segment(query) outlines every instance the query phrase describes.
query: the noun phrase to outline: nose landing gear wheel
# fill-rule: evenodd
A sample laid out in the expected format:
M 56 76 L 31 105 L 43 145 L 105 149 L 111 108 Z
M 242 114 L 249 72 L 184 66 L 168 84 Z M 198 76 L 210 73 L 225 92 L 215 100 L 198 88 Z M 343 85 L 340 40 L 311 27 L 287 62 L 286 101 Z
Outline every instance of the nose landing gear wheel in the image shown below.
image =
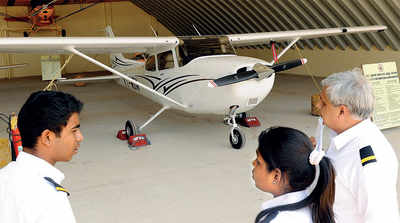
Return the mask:
M 127 120 L 125 126 L 126 133 L 127 135 L 128 140 L 130 136 L 137 135 L 138 131 L 138 130 L 134 122 L 130 120 Z
M 231 146 L 235 149 L 240 149 L 244 146 L 245 142 L 245 138 L 244 134 L 240 131 L 240 129 L 236 127 L 237 128 L 233 128 L 232 132 L 229 135 L 229 140 L 231 144 Z

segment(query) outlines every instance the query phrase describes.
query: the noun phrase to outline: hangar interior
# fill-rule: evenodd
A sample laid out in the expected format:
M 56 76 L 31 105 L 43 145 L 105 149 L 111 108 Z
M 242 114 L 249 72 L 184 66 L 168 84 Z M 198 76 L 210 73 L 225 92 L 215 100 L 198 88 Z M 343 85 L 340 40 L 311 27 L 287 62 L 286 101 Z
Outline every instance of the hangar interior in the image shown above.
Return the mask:
M 363 64 L 392 61 L 400 62 L 399 56 L 400 42 L 400 18 L 397 12 L 400 10 L 400 3 L 395 0 L 374 1 L 376 0 L 360 1 L 341 0 L 335 1 L 316 1 L 312 0 L 302 1 L 232 1 L 229 5 L 226 1 L 212 0 L 190 1 L 149 1 L 133 0 L 131 1 L 106 1 L 100 2 L 94 6 L 60 21 L 59 25 L 65 29 L 68 36 L 104 36 L 104 26 L 111 25 L 116 36 L 154 36 L 151 26 L 156 30 L 159 36 L 186 35 L 197 35 L 196 29 L 203 35 L 263 32 L 319 28 L 374 25 L 381 24 L 388 26 L 387 31 L 380 33 L 357 34 L 298 41 L 298 46 L 302 55 L 309 59 L 310 73 L 301 67 L 290 70 L 291 74 L 326 76 L 331 73 L 352 69 Z M 5 70 L 0 71 L 0 78 L 5 78 L 41 75 L 40 60 L 40 55 L 1 54 L 0 64 L 28 63 L 29 67 L 17 69 L 10 71 Z M 13 16 L 25 16 L 29 11 L 29 0 L 15 0 L 13 6 L 6 6 L 8 2 L 4 0 L 0 12 Z M 98 71 L 102 69 L 80 58 L 73 58 L 65 68 L 64 73 L 73 73 L 93 71 Z M 56 1 L 55 6 L 55 15 L 62 16 L 88 5 L 91 1 Z M 270 60 L 273 56 L 269 48 L 264 46 L 257 46 L 237 49 L 238 54 Z M 9 32 L 5 28 L 13 28 L 30 27 L 29 23 L 13 22 L 1 20 L 0 24 L 1 36 L 22 36 L 22 32 Z M 289 60 L 300 57 L 298 51 L 293 48 L 281 59 Z M 36 32 L 33 36 L 55 36 L 54 32 Z M 92 55 L 101 61 L 108 62 L 108 57 L 104 55 Z M 66 55 L 60 59 L 65 60 Z
M 241 150 L 232 150 L 227 141 L 227 127 L 223 125 L 221 117 L 213 115 L 194 115 L 172 110 L 167 111 L 145 129 L 153 145 L 135 150 L 128 149 L 126 143 L 114 137 L 127 119 L 144 122 L 161 107 L 157 104 L 112 82 L 91 83 L 82 88 L 63 84 L 59 89 L 75 95 L 86 104 L 81 115 L 81 127 L 85 138 L 78 153 L 71 162 L 56 164 L 66 175 L 65 186 L 71 193 L 70 201 L 78 222 L 179 222 L 252 222 L 259 211 L 261 203 L 272 197 L 256 189 L 251 178 L 251 163 L 255 156 L 258 134 L 262 130 L 275 125 L 295 127 L 310 135 L 314 134 L 318 118 L 310 115 L 310 96 L 319 92 L 309 74 L 316 76 L 318 81 L 331 73 L 349 70 L 364 64 L 394 61 L 400 65 L 400 3 L 396 0 L 368 0 L 364 1 L 348 0 L 325 1 L 321 0 L 253 1 L 196 0 L 192 1 L 176 0 L 140 0 L 122 1 L 106 0 L 59 23 L 69 36 L 104 36 L 105 25 L 111 25 L 116 36 L 153 36 L 152 26 L 159 36 L 177 36 L 197 35 L 197 31 L 203 35 L 246 33 L 351 26 L 385 25 L 389 28 L 383 32 L 330 37 L 300 41 L 297 45 L 298 49 L 292 48 L 281 60 L 289 60 L 302 57 L 308 58 L 307 68 L 299 67 L 277 76 L 272 91 L 262 103 L 249 113 L 261 119 L 261 127 L 243 130 L 247 133 L 247 145 Z M 47 82 L 40 81 L 41 71 L 40 54 L 4 54 L 0 55 L 0 65 L 28 63 L 27 67 L 0 71 L 0 112 L 9 114 L 17 111 L 31 92 L 45 88 Z M 25 16 L 29 11 L 29 1 L 25 0 L 1 1 L 0 12 L 15 16 Z M 104 71 L 99 67 L 75 56 L 63 70 L 63 74 L 94 72 Z M 254 57 L 270 61 L 272 57 L 270 44 L 236 49 L 239 55 Z M 93 1 L 60 1 L 55 4 L 56 15 L 62 16 L 89 4 Z M 0 20 L 0 37 L 22 37 L 22 32 L 8 32 L 5 28 L 27 28 L 30 24 Z M 382 131 L 400 157 L 399 127 Z M 90 55 L 106 64 L 110 62 L 107 54 Z M 39 32 L 32 36 L 55 36 L 52 32 Z M 6 137 L 5 125 L 0 124 L 0 137 Z M 284 42 L 278 44 L 278 51 L 288 44 Z M 68 55 L 62 55 L 61 59 L 64 63 Z

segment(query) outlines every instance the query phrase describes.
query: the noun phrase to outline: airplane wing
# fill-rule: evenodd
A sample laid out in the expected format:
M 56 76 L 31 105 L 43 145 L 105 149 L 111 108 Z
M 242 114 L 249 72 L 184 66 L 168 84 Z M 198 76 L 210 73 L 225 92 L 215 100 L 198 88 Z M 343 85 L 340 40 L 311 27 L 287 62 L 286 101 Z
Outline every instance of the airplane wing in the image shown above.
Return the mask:
M 369 26 L 347 27 L 335 28 L 315 29 L 301 30 L 285 31 L 269 32 L 257 33 L 241 34 L 237 34 L 227 35 L 232 45 L 237 46 L 245 46 L 263 44 L 269 43 L 271 41 L 288 41 L 293 40 L 297 38 L 302 39 L 306 39 L 323 37 L 330 36 L 345 34 L 358 33 L 378 31 L 382 31 L 388 28 L 385 26 L 380 26 Z
M 87 54 L 132 52 L 143 52 L 150 53 L 154 51 L 158 52 L 174 48 L 180 41 L 175 37 L 30 37 L 12 38 L 0 38 L 0 52 L 9 53 L 25 53 L 64 54 L 75 54 L 109 71 L 118 76 L 109 76 L 108 79 L 113 79 L 122 78 L 139 86 L 141 90 L 149 92 L 157 97 L 161 98 L 164 103 L 162 104 L 169 106 L 186 108 L 187 106 L 164 95 L 152 89 L 132 78 L 107 66 L 96 60 L 88 56 Z M 61 80 L 60 82 L 69 82 L 66 80 Z
M 154 51 L 161 52 L 172 48 L 179 44 L 179 39 L 175 37 L 21 37 L 17 38 L 13 37 L 11 38 L 0 38 L 0 52 L 5 53 L 36 53 L 59 54 L 69 54 L 71 53 L 69 49 L 73 48 L 83 53 L 89 54 L 112 53 L 146 52 L 150 53 Z

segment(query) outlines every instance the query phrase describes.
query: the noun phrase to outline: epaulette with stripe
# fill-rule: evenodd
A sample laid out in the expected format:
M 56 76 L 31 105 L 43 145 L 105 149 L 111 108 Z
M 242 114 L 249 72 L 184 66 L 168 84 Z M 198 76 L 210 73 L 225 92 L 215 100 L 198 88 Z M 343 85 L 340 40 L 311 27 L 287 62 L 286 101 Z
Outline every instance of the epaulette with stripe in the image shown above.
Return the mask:
M 55 188 L 57 191 L 61 191 L 66 193 L 68 197 L 69 195 L 70 197 L 70 194 L 64 187 L 57 183 L 52 179 L 49 177 L 44 177 L 44 179 L 51 183 Z
M 368 146 L 364 147 L 359 150 L 360 154 L 360 157 L 362 166 L 364 166 L 370 163 L 377 162 L 377 160 L 371 147 L 372 146 Z

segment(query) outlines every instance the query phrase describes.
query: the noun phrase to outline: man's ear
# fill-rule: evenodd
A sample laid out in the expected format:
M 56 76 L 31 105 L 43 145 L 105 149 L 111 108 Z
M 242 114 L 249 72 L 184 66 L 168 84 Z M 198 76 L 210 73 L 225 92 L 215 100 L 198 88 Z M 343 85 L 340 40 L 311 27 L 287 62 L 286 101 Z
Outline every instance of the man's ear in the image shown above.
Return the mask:
M 49 146 L 52 144 L 55 136 L 55 133 L 47 129 L 45 130 L 41 133 L 41 134 L 39 138 L 39 141 L 42 145 Z
M 339 108 L 339 116 L 347 115 L 349 111 L 347 107 L 348 106 L 342 105 L 340 105 Z

